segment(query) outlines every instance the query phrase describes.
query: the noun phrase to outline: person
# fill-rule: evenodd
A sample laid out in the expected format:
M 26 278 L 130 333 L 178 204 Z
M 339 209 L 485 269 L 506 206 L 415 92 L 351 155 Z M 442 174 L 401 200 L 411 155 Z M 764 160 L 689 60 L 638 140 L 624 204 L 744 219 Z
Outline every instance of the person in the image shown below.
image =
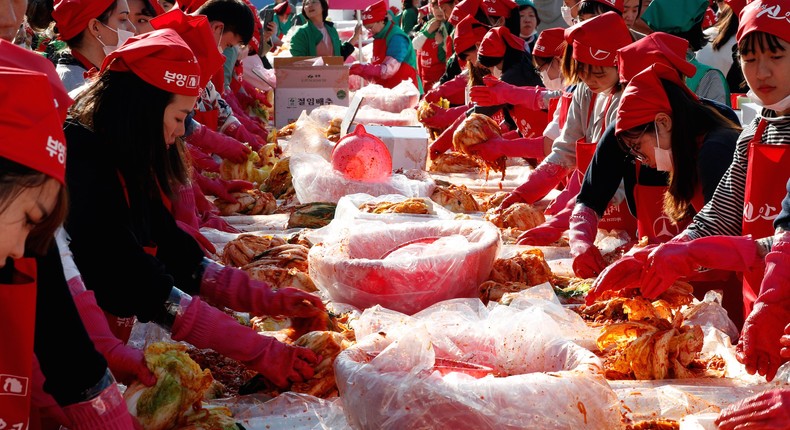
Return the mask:
M 518 9 L 520 18 L 519 38 L 520 37 L 525 40 L 525 49 L 528 53 L 532 53 L 535 44 L 538 36 L 537 29 L 541 21 L 537 9 L 531 0 L 517 0 Z
M 399 20 L 398 25 L 408 36 L 412 33 L 417 25 L 418 21 L 418 8 L 422 6 L 420 0 L 404 0 L 402 4 L 402 10 L 397 17 Z
M 279 386 L 309 378 L 316 358 L 313 352 L 259 336 L 223 312 L 206 304 L 204 299 L 221 306 L 250 313 L 311 318 L 323 311 L 323 303 L 316 296 L 293 289 L 271 290 L 267 284 L 251 280 L 242 270 L 225 267 L 204 259 L 202 251 L 193 238 L 179 228 L 166 206 L 167 199 L 172 201 L 174 188 L 185 183 L 186 173 L 183 160 L 173 148 L 184 131 L 184 122 L 198 96 L 200 70 L 192 52 L 173 29 L 163 29 L 137 36 L 106 58 L 96 81 L 77 98 L 64 130 L 70 144 L 66 180 L 71 196 L 71 212 L 65 224 L 75 262 L 87 287 L 95 292 L 97 301 L 106 312 L 121 317 L 135 316 L 142 322 L 154 321 L 170 329 L 173 340 L 185 341 L 199 348 L 209 348 L 235 359 L 260 373 Z M 103 249 L 103 238 L 95 231 L 114 232 L 112 256 Z
M 700 97 L 715 101 L 730 106 L 730 96 L 729 87 L 723 73 L 717 69 L 701 62 L 694 58 L 696 53 L 707 43 L 702 27 L 703 19 L 708 6 L 708 0 L 692 0 L 679 3 L 672 0 L 653 0 L 641 17 L 653 31 L 664 32 L 681 37 L 689 41 L 689 52 L 687 56 L 697 69 L 695 75 L 690 78 L 686 79 L 686 85 Z
M 4 376 L 3 390 L 6 395 L 0 396 L 0 420 L 9 428 L 38 427 L 39 405 L 31 405 L 31 397 L 41 397 L 45 392 L 54 397 L 60 410 L 61 423 L 73 429 L 135 429 L 133 422 L 105 360 L 94 348 L 71 298 L 53 239 L 55 230 L 63 221 L 68 210 L 67 191 L 64 183 L 66 141 L 61 127 L 70 100 L 49 61 L 0 39 L 0 119 L 0 131 L 5 136 L 0 148 L 0 271 L 0 325 L 3 331 L 3 352 L 0 356 L 0 371 Z M 95 408 L 96 404 L 104 405 L 105 409 Z
M 537 29 L 539 33 L 546 29 L 553 28 L 565 28 L 569 25 L 564 20 L 562 16 L 561 11 L 563 4 L 563 0 L 547 0 L 545 1 L 540 1 L 535 4 L 538 15 L 542 17 L 541 21 Z
M 642 4 L 641 0 L 625 0 L 623 4 L 623 17 L 626 24 L 631 30 L 638 31 L 634 27 L 637 21 L 641 17 L 642 9 Z
M 135 34 L 142 34 L 153 30 L 150 24 L 150 20 L 159 14 L 157 10 L 149 0 L 126 0 L 129 7 L 129 20 L 135 28 Z
M 651 286 L 651 295 L 660 294 L 679 277 L 690 275 L 699 265 L 715 268 L 721 262 L 727 263 L 728 269 L 743 272 L 742 298 L 743 314 L 747 316 L 737 348 L 740 358 L 750 373 L 756 372 L 771 379 L 781 363 L 777 352 L 763 339 L 777 339 L 784 325 L 777 325 L 774 319 L 785 311 L 773 306 L 761 306 L 752 312 L 752 305 L 757 300 L 764 271 L 753 259 L 754 240 L 728 241 L 715 236 L 734 237 L 749 235 L 756 238 L 770 237 L 775 233 L 772 221 L 779 212 L 778 207 L 786 193 L 787 172 L 790 167 L 790 153 L 787 149 L 790 102 L 790 77 L 786 72 L 790 58 L 784 55 L 790 48 L 790 27 L 778 18 L 783 3 L 777 0 L 758 0 L 747 5 L 741 14 L 737 38 L 743 73 L 753 93 L 753 99 L 763 107 L 761 114 L 745 127 L 738 140 L 732 162 L 722 178 L 711 199 L 684 230 L 669 243 L 644 250 L 646 257 L 641 260 L 619 262 L 607 269 L 611 273 L 596 280 L 595 289 L 602 290 L 615 288 L 622 273 L 639 272 L 645 267 L 658 277 Z M 730 243 L 726 248 L 719 242 Z M 680 259 L 683 265 L 674 265 Z
M 446 71 L 448 58 L 453 53 L 448 51 L 447 45 L 452 29 L 439 5 L 439 0 L 430 0 L 430 6 L 433 17 L 416 33 L 411 43 L 417 54 L 419 76 L 425 89 L 431 90 Z
M 52 16 L 56 24 L 56 31 L 68 47 L 69 51 L 61 53 L 61 57 L 57 61 L 56 69 L 67 90 L 74 90 L 85 83 L 87 74 L 94 72 L 101 64 L 105 56 L 124 43 L 136 30 L 129 20 L 129 9 L 126 0 L 57 0 L 54 4 Z
M 719 70 L 725 76 L 730 93 L 745 93 L 749 89 L 744 87 L 744 78 L 737 60 L 735 62 L 735 54 L 736 42 L 735 37 L 738 27 L 738 17 L 746 3 L 745 0 L 727 0 L 718 2 L 719 8 L 719 18 L 715 25 L 705 30 L 704 32 L 709 42 L 696 53 L 696 60 L 701 63 L 709 65 Z
M 291 47 L 290 51 L 292 56 L 341 56 L 345 59 L 355 51 L 353 43 L 361 34 L 361 28 L 357 27 L 351 39 L 341 44 L 337 31 L 331 21 L 327 21 L 329 10 L 328 0 L 311 0 L 303 2 L 302 14 L 307 22 L 297 28 L 291 39 Z
M 361 76 L 362 78 L 387 88 L 393 88 L 405 80 L 411 80 L 418 89 L 421 96 L 424 92 L 422 82 L 416 71 L 416 55 L 407 35 L 398 27 L 387 18 L 387 7 L 385 2 L 381 0 L 366 8 L 362 14 L 362 23 L 374 39 L 373 46 L 373 56 L 370 64 L 353 63 L 348 74 Z
M 291 29 L 295 25 L 302 25 L 295 17 L 294 9 L 289 0 L 285 0 L 273 7 L 274 13 L 274 18 L 272 22 L 275 27 L 273 35 L 276 39 L 275 45 L 279 45 L 284 37 Z
M 622 81 L 628 82 L 645 73 L 637 82 L 630 86 L 628 103 L 620 102 L 615 139 L 604 139 L 589 167 L 573 213 L 573 248 L 580 252 L 574 256 L 574 269 L 584 275 L 595 275 L 605 267 L 597 248 L 592 245 L 599 218 L 621 181 L 625 184 L 627 202 L 631 213 L 637 216 L 638 238 L 647 237 L 651 243 L 667 241 L 680 231 L 712 196 L 724 172 L 731 162 L 737 136 L 740 131 L 730 110 L 722 105 L 699 99 L 683 84 L 682 77 L 695 74 L 694 66 L 684 58 L 689 43 L 684 39 L 658 31 L 618 51 Z M 650 64 L 656 64 L 651 73 L 635 72 Z M 655 147 L 663 141 L 666 147 Z M 731 117 L 725 118 L 722 111 Z
M 503 210 L 517 202 L 533 203 L 541 199 L 577 166 L 577 141 L 582 140 L 593 147 L 608 124 L 613 123 L 622 91 L 618 78 L 616 58 L 616 51 L 630 43 L 632 38 L 621 16 L 614 12 L 608 12 L 565 29 L 564 33 L 567 45 L 563 59 L 563 74 L 569 82 L 578 82 L 566 120 L 558 138 L 554 140 L 551 152 L 528 177 L 526 182 L 520 185 L 505 198 L 498 209 Z

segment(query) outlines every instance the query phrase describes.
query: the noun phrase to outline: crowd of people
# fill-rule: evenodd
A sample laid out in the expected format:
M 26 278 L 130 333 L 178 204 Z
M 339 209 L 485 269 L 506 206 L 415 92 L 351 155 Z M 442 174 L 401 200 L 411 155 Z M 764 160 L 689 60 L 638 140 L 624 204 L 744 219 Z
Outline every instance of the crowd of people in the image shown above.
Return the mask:
M 549 220 L 518 237 L 521 244 L 548 245 L 567 231 L 574 272 L 581 278 L 596 278 L 588 303 L 608 290 L 639 288 L 646 298 L 655 298 L 682 277 L 701 295 L 710 288 L 725 288 L 725 309 L 742 330 L 736 349 L 748 372 L 771 378 L 790 357 L 790 193 L 788 143 L 790 139 L 790 20 L 782 0 L 544 0 L 405 0 L 399 5 L 371 1 L 349 39 L 341 41 L 326 0 L 278 1 L 262 10 L 243 0 L 0 0 L 0 158 L 0 326 L 4 332 L 0 368 L 14 396 L 0 396 L 0 421 L 10 428 L 135 429 L 116 381 L 156 383 L 140 351 L 127 346 L 130 321 L 153 322 L 169 330 L 172 338 L 234 358 L 281 387 L 310 378 L 318 358 L 312 351 L 255 334 L 215 307 L 301 319 L 306 327 L 325 309 L 319 297 L 291 288 L 275 290 L 238 269 L 222 266 L 205 257 L 216 250 L 199 230 L 208 227 L 236 233 L 205 196 L 234 201 L 233 192 L 251 187 L 251 183 L 210 178 L 222 159 L 241 162 L 267 143 L 269 124 L 250 114 L 248 107 L 265 96 L 242 77 L 242 60 L 253 56 L 270 68 L 266 54 L 286 46 L 292 56 L 338 56 L 350 63 L 350 74 L 391 89 L 410 79 L 426 102 L 449 101 L 451 108 L 436 106 L 424 125 L 441 131 L 428 150 L 433 159 L 451 148 L 453 133 L 467 116 L 477 112 L 495 118 L 503 132 L 474 147 L 478 156 L 492 162 L 504 156 L 532 159 L 537 167 L 498 207 L 539 201 L 558 188 L 562 190 L 545 211 Z M 790 427 L 790 389 L 774 389 L 727 407 L 716 422 L 721 429 Z M 626 230 L 647 241 L 607 267 L 595 242 L 598 228 Z M 730 96 L 746 94 L 763 110 L 752 122 L 741 124 Z M 358 62 L 360 38 L 373 39 L 370 62 Z

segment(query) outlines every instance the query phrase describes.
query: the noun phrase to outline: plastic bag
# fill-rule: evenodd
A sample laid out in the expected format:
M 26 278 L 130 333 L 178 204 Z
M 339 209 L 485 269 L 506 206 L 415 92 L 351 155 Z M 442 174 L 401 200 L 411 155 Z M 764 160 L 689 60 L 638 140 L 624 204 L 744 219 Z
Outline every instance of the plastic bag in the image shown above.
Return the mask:
M 360 95 L 364 96 L 361 106 L 366 106 L 386 112 L 399 113 L 404 110 L 409 109 L 413 109 L 418 105 L 420 95 L 418 89 L 410 79 L 401 82 L 392 89 L 386 88 L 377 84 L 369 84 L 360 88 L 352 96 Z
M 333 300 L 363 309 L 379 304 L 402 312 L 413 313 L 440 301 L 460 297 L 477 297 L 479 285 L 488 277 L 500 245 L 499 232 L 492 224 L 480 221 L 436 221 L 389 224 L 374 222 L 358 222 L 332 222 L 327 228 L 330 233 L 323 242 L 310 249 L 308 259 L 311 277 L 319 288 Z M 418 255 L 387 260 L 381 259 L 409 242 L 426 238 L 440 238 L 460 234 L 469 243 L 466 247 L 450 249 L 443 248 L 446 252 L 440 254 Z
M 284 151 L 288 155 L 292 155 L 305 153 L 312 154 L 317 154 L 325 160 L 330 160 L 332 151 L 335 144 L 326 138 L 325 130 L 327 126 L 317 122 L 303 111 L 296 123 L 296 127 Z M 293 164 L 291 168 L 293 171 Z
M 515 309 L 498 305 L 486 309 L 479 300 L 457 299 L 437 304 L 411 317 L 378 307 L 366 310 L 354 325 L 357 334 L 370 333 L 357 344 L 341 353 L 334 364 L 338 385 L 349 423 L 358 429 L 455 428 L 519 429 L 528 428 L 553 429 L 583 428 L 596 429 L 622 429 L 616 396 L 599 373 L 602 364 L 592 353 L 565 339 L 543 331 L 541 320 Z M 483 375 L 486 368 L 494 369 L 494 373 L 511 376 Z M 446 362 L 457 364 L 455 368 L 446 369 Z
M 730 319 L 726 310 L 721 306 L 722 298 L 722 291 L 710 290 L 705 293 L 703 301 L 689 307 L 683 311 L 684 319 L 684 325 L 690 325 L 709 326 L 717 329 L 724 333 L 730 337 L 731 342 L 737 341 L 739 334 L 737 327 L 734 322 Z
M 339 398 L 326 400 L 311 396 L 292 392 L 286 392 L 273 399 L 261 404 L 253 402 L 247 407 L 236 405 L 231 408 L 234 412 L 234 418 L 238 421 L 248 430 L 289 429 L 320 429 L 333 430 L 350 428 L 347 421 Z
M 358 208 L 365 203 L 401 202 L 409 198 L 405 196 L 397 194 L 392 194 L 377 196 L 373 196 L 363 193 L 358 193 L 345 196 L 338 201 L 334 219 L 346 222 L 358 219 L 376 221 L 382 221 L 386 223 L 413 221 L 424 221 L 434 219 L 455 219 L 455 214 L 451 212 L 427 198 L 425 198 L 430 209 L 434 213 L 426 214 L 392 213 L 378 214 L 363 212 Z
M 333 169 L 330 163 L 320 155 L 305 153 L 291 154 L 290 167 L 296 196 L 300 203 L 323 202 L 337 203 L 342 196 L 358 193 L 364 193 L 376 196 L 387 194 L 398 194 L 410 197 L 429 197 L 436 185 L 433 181 L 412 180 L 401 174 L 392 174 L 387 182 L 367 182 L 348 180 Z
M 353 122 L 359 124 L 367 125 L 374 124 L 389 126 L 422 126 L 417 119 L 416 110 L 412 108 L 405 109 L 398 112 L 390 112 L 381 110 L 368 106 L 362 106 L 357 112 Z M 311 119 L 312 118 L 324 127 L 327 127 L 330 121 L 335 118 L 344 118 L 349 107 L 334 105 L 325 105 L 315 108 L 310 114 Z
M 268 91 L 272 89 L 276 86 L 276 79 L 273 69 L 266 69 L 263 65 L 261 58 L 257 55 L 252 55 L 244 57 L 241 62 L 243 67 L 243 79 L 262 91 Z

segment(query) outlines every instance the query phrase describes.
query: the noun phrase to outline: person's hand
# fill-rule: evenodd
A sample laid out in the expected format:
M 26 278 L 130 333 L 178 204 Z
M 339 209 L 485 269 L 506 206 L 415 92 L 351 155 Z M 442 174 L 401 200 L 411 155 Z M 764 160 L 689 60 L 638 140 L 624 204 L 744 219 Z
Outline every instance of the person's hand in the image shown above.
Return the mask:
M 438 86 L 426 92 L 423 98 L 426 102 L 433 103 L 438 103 L 443 98 L 453 105 L 462 105 L 466 104 L 465 100 L 466 76 L 463 75 L 457 76 Z
M 193 167 L 198 171 L 203 172 L 213 172 L 218 173 L 221 165 L 209 155 L 190 143 L 186 143 L 186 147 Z
M 188 142 L 209 153 L 214 153 L 234 163 L 242 163 L 246 162 L 251 149 L 239 141 L 233 138 L 211 130 L 207 127 L 199 125 L 188 138 Z
M 464 105 L 447 109 L 441 107 L 435 104 L 431 104 L 434 114 L 429 117 L 423 119 L 422 123 L 426 126 L 439 130 L 445 130 L 451 125 L 460 117 L 462 117 L 468 108 L 468 106 Z
M 605 264 L 599 249 L 595 246 L 594 242 L 597 234 L 598 216 L 592 209 L 582 204 L 577 204 L 570 219 L 569 243 L 570 247 L 570 253 L 573 259 L 573 268 L 576 276 L 583 278 L 592 278 L 598 276 L 604 268 Z
M 739 401 L 722 410 L 715 422 L 719 430 L 775 430 L 788 428 L 790 421 L 790 389 L 773 389 L 755 395 Z
M 377 65 L 369 64 L 363 64 L 356 62 L 350 66 L 349 74 L 359 76 L 366 80 L 370 81 L 379 78 L 381 74 L 381 67 Z
M 276 25 L 274 21 L 270 21 L 267 25 L 263 32 L 262 39 L 263 41 L 267 41 L 271 39 L 274 34 L 276 30 Z
M 632 288 L 638 288 L 642 269 L 644 265 L 644 259 L 641 260 L 633 256 L 626 256 L 607 267 L 597 276 L 591 288 L 588 292 L 585 300 L 587 305 L 591 305 L 606 291 L 615 291 Z
M 226 127 L 223 132 L 227 135 L 232 137 L 241 142 L 249 144 L 253 150 L 257 151 L 266 144 L 266 140 L 261 137 L 252 133 L 243 125 L 239 121 Z
M 783 336 L 780 339 L 780 346 L 781 344 L 780 356 L 783 358 L 790 358 L 790 323 L 785 327 Z
M 280 388 L 286 388 L 295 382 L 302 382 L 312 377 L 314 373 L 313 368 L 320 360 L 310 349 L 284 344 L 272 337 L 259 335 L 251 328 L 241 325 L 231 316 L 205 303 L 199 298 L 193 298 L 186 306 L 185 311 L 177 316 L 172 328 L 172 339 L 179 341 L 185 341 L 199 348 L 209 348 L 243 363 L 249 368 L 259 372 L 264 377 Z
M 439 28 L 442 22 L 436 19 L 431 19 L 433 20 L 429 21 L 428 30 L 427 28 L 428 33 L 435 33 Z
M 453 135 L 458 126 L 462 123 L 466 116 L 461 115 L 448 127 L 442 132 L 436 140 L 429 145 L 429 154 L 432 160 L 436 159 L 442 154 L 453 147 Z
M 473 86 L 470 91 L 470 100 L 474 103 L 481 106 L 495 106 L 505 104 L 518 105 L 522 105 L 532 109 L 539 108 L 537 100 L 541 95 L 543 90 L 539 87 L 519 87 L 504 82 L 490 75 L 484 77 L 484 86 Z
M 747 271 L 757 258 L 756 244 L 750 237 L 732 236 L 709 236 L 686 242 L 670 242 L 659 245 L 648 255 L 644 271 L 641 280 L 641 291 L 646 298 L 654 299 L 669 288 L 678 278 L 690 276 L 700 267 L 738 271 Z
M 293 288 L 282 288 L 274 291 L 267 283 L 250 279 L 246 272 L 236 268 L 224 266 L 204 259 L 204 269 L 200 289 L 201 294 L 218 304 L 238 311 L 251 312 L 257 315 L 264 315 L 294 317 L 312 317 L 325 311 L 324 304 L 318 296 Z
M 209 178 L 204 175 L 195 175 L 194 178 L 203 193 L 207 195 L 211 195 L 228 202 L 237 203 L 238 201 L 231 193 L 249 190 L 254 188 L 253 184 L 247 181 L 239 180 L 231 180 L 227 181 L 219 178 Z

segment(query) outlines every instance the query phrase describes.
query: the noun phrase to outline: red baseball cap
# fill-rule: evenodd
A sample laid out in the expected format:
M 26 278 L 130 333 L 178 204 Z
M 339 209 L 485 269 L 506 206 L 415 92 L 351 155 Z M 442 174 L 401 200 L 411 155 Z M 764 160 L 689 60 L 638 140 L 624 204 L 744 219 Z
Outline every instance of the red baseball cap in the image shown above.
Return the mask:
M 483 39 L 490 27 L 479 22 L 472 16 L 467 16 L 461 20 L 455 28 L 453 35 L 453 43 L 455 52 L 459 54 L 482 42 Z
M 507 17 L 513 9 L 518 7 L 514 0 L 482 0 L 479 4 L 479 9 L 488 16 L 501 17 Z
M 451 25 L 455 26 L 459 23 L 466 17 L 475 15 L 479 7 L 482 0 L 463 0 L 455 5 L 448 20 Z
M 502 26 L 493 28 L 487 32 L 481 43 L 478 51 L 478 55 L 489 57 L 504 57 L 508 45 L 517 50 L 524 50 L 524 40 L 517 36 L 513 35 L 507 27 Z
M 572 44 L 573 50 L 573 59 L 583 63 L 595 66 L 617 66 L 617 50 L 631 43 L 632 37 L 622 17 L 615 12 L 609 12 L 584 21 L 565 29 L 564 33 L 566 41 Z
M 58 32 L 62 40 L 69 40 L 78 35 L 87 28 L 88 23 L 92 19 L 98 18 L 102 13 L 113 5 L 115 0 L 55 0 L 53 5 L 52 18 L 56 23 Z
M 637 74 L 653 64 L 661 63 L 673 68 L 689 78 L 696 73 L 696 67 L 685 58 L 689 45 L 687 40 L 667 33 L 655 32 L 622 48 L 617 51 L 618 69 L 621 82 L 628 82 Z
M 782 39 L 787 42 L 790 42 L 790 22 L 787 18 L 787 12 L 783 7 L 787 6 L 786 0 L 759 0 L 748 3 L 744 8 L 740 15 L 740 19 L 738 31 L 736 36 L 739 43 L 744 36 L 757 31 L 771 34 Z
M 169 92 L 189 96 L 198 96 L 200 91 L 201 75 L 200 67 L 197 60 L 187 44 L 174 29 L 153 30 L 154 31 L 130 38 L 120 47 L 105 58 L 102 64 L 101 73 L 107 69 L 115 71 L 131 71 L 148 83 Z
M 0 67 L 0 99 L 14 102 L 0 104 L 0 133 L 3 137 L 0 147 L 0 156 L 46 174 L 64 184 L 66 154 L 66 142 L 62 127 L 63 122 L 53 101 L 54 97 L 47 74 L 41 72 L 8 67 Z
M 44 73 L 49 79 L 50 89 L 53 93 L 55 105 L 61 118 L 61 122 L 65 121 L 67 114 L 68 108 L 73 104 L 73 100 L 69 96 L 51 61 L 41 55 L 17 46 L 10 42 L 0 39 L 0 66 L 33 71 Z
M 736 17 L 738 17 L 748 2 L 747 0 L 725 0 L 725 2 L 732 10 Z
M 178 8 L 174 8 L 170 11 L 149 21 L 155 30 L 169 28 L 175 30 L 188 46 L 197 59 L 200 69 L 200 88 L 204 88 L 213 75 L 223 66 L 225 59 L 223 55 L 219 53 L 216 42 L 207 17 L 203 15 L 192 16 L 186 14 Z
M 558 28 L 552 28 L 541 31 L 535 44 L 532 52 L 533 56 L 549 58 L 554 57 L 561 56 L 565 48 L 566 44 L 564 36 L 564 28 Z
M 682 88 L 686 88 L 686 93 L 697 100 L 697 96 L 692 93 L 680 79 L 676 69 L 660 63 L 651 66 L 636 75 L 628 84 L 622 94 L 616 117 L 617 119 L 615 132 L 619 133 L 653 121 L 658 113 L 672 114 L 672 108 L 667 97 L 661 79 L 673 82 Z
M 363 11 L 362 16 L 363 25 L 366 25 L 381 21 L 386 17 L 388 8 L 385 2 L 383 0 L 369 6 Z

